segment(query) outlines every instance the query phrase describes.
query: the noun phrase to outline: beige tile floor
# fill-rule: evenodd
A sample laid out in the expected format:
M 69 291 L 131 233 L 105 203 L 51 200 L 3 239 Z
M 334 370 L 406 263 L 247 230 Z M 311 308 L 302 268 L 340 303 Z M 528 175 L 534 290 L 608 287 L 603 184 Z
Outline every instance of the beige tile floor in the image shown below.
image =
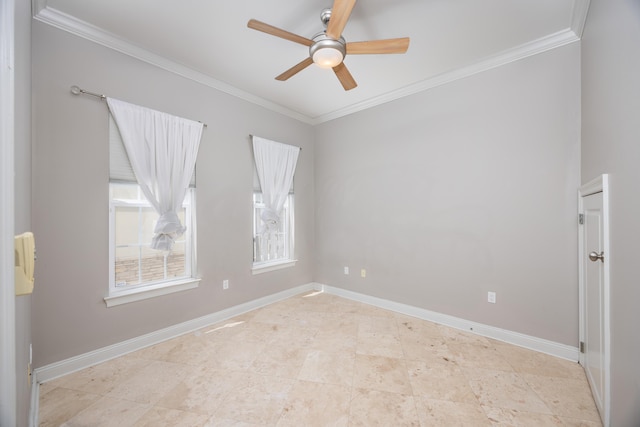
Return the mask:
M 39 421 L 42 426 L 348 426 L 602 426 L 583 371 L 578 364 L 407 316 L 326 294 L 309 294 L 288 299 L 203 329 L 40 385 Z

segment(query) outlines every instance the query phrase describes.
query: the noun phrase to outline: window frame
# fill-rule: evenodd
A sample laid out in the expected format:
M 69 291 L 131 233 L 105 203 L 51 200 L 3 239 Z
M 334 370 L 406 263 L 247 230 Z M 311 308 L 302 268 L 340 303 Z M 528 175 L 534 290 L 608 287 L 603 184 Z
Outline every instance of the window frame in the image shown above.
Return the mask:
M 190 186 L 182 206 L 186 208 L 185 217 L 185 275 L 180 277 L 158 280 L 125 287 L 117 287 L 115 281 L 115 272 L 116 230 L 115 216 L 116 207 L 123 206 L 146 208 L 152 206 L 144 197 L 138 184 L 134 182 L 110 181 L 109 186 L 109 283 L 108 292 L 104 299 L 105 303 L 109 307 L 181 291 L 198 287 L 200 280 L 196 275 L 197 268 L 196 239 L 197 235 L 196 228 L 196 189 Z M 111 187 L 112 184 L 119 185 L 130 185 L 137 188 L 138 199 L 113 199 Z

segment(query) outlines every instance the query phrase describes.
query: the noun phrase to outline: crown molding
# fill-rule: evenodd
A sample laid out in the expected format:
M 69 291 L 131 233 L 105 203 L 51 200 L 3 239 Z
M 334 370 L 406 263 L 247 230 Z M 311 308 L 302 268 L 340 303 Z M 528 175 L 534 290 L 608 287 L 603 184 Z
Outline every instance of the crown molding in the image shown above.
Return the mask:
M 314 125 L 338 118 L 401 98 L 443 85 L 485 71 L 569 44 L 579 40 L 572 30 L 567 29 L 519 46 L 515 48 L 506 50 L 496 55 L 490 56 L 469 66 L 448 71 L 431 78 L 423 80 L 395 91 L 367 100 L 316 118 L 312 121 Z
M 591 0 L 573 0 L 572 11 L 571 28 L 549 35 L 511 49 L 506 50 L 496 55 L 488 57 L 483 60 L 469 66 L 452 70 L 383 95 L 373 98 L 364 101 L 330 113 L 313 118 L 312 124 L 316 125 L 370 108 L 442 85 L 494 68 L 581 40 Z
M 591 0 L 573 0 L 571 27 L 566 29 L 483 59 L 469 66 L 448 71 L 428 79 L 420 81 L 391 92 L 315 117 L 311 117 L 249 93 L 137 46 L 117 36 L 62 12 L 47 6 L 47 0 L 32 0 L 33 13 L 34 19 L 81 37 L 207 86 L 310 125 L 316 125 L 361 111 L 442 85 L 575 42 L 581 38 Z
M 586 21 L 590 4 L 590 0 L 574 0 L 572 8 L 572 17 L 571 28 L 578 38 L 582 38 L 582 35 Z
M 280 105 L 256 96 L 197 71 L 135 45 L 107 31 L 52 8 L 46 6 L 47 0 L 33 0 L 34 19 L 106 47 L 148 63 L 152 65 L 236 97 L 305 123 L 311 124 L 311 119 L 307 116 L 295 111 L 286 108 Z
M 34 17 L 42 10 L 46 8 L 47 6 L 47 1 L 49 0 L 32 0 L 32 13 Z

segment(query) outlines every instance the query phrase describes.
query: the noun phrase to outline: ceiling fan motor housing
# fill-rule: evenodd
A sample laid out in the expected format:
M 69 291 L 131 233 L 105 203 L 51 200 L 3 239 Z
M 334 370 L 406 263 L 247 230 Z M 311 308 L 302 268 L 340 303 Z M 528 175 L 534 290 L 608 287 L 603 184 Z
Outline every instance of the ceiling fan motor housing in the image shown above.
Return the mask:
M 325 28 L 326 28 L 330 19 L 332 10 L 331 8 L 326 8 L 324 9 L 323 9 L 320 15 L 320 18 Z

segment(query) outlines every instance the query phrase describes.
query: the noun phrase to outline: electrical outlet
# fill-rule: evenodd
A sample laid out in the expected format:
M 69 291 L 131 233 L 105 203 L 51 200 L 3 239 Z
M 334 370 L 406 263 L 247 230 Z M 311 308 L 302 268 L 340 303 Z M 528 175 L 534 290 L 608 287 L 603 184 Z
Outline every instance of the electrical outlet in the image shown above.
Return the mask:
M 227 290 L 229 287 L 229 280 L 225 280 L 227 279 L 223 280 L 222 284 L 223 288 L 223 290 Z
M 367 273 L 366 270 L 367 269 L 361 269 L 361 277 L 364 278 L 365 278 Z
M 487 299 L 489 303 L 496 303 L 496 293 L 490 291 L 489 290 Z
M 349 275 L 349 268 L 350 267 L 346 266 L 344 268 L 344 273 L 345 275 Z

